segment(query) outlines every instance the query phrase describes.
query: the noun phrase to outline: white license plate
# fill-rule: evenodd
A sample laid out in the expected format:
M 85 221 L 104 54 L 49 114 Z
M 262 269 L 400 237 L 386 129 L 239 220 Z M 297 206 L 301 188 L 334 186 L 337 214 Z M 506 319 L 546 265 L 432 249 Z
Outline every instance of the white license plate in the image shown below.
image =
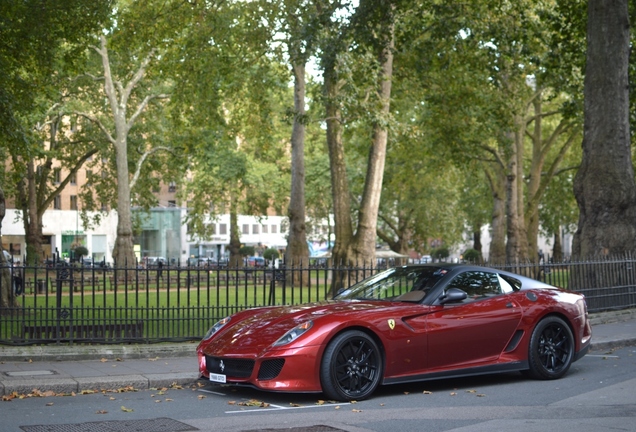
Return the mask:
M 226 375 L 220 374 L 210 373 L 209 376 L 210 381 L 220 383 L 226 383 Z

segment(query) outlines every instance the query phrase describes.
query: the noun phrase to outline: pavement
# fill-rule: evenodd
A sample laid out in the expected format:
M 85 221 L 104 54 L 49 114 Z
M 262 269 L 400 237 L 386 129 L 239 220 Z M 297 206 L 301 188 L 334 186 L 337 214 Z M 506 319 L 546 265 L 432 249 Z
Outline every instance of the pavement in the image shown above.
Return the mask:
M 90 345 L 0 346 L 0 397 L 14 395 L 38 395 L 42 393 L 67 394 L 98 391 L 120 391 L 133 388 L 137 390 L 192 385 L 198 380 L 198 367 L 196 353 L 196 341 L 170 344 Z M 589 314 L 593 331 L 591 351 L 603 353 L 622 346 L 636 346 L 636 309 Z

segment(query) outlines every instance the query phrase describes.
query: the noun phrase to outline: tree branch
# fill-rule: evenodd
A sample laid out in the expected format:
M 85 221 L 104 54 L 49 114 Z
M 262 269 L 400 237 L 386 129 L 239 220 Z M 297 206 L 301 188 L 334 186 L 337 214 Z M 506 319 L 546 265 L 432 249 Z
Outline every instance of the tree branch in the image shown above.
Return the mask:
M 142 166 L 146 159 L 151 155 L 159 151 L 166 151 L 172 154 L 172 149 L 168 147 L 163 146 L 159 146 L 147 151 L 141 156 L 136 165 L 136 169 L 134 174 L 130 182 L 130 189 L 132 190 L 139 178 Z
M 145 97 L 143 101 L 139 104 L 135 113 L 131 116 L 126 125 L 127 131 L 131 129 L 135 122 L 138 117 L 152 99 L 159 98 L 169 98 L 169 95 L 163 94 L 157 95 L 150 95 Z
M 117 142 L 116 141 L 112 136 L 105 126 L 98 118 L 91 114 L 87 113 L 74 111 L 74 114 L 81 116 L 96 124 L 102 131 L 103 132 L 110 143 L 114 144 Z

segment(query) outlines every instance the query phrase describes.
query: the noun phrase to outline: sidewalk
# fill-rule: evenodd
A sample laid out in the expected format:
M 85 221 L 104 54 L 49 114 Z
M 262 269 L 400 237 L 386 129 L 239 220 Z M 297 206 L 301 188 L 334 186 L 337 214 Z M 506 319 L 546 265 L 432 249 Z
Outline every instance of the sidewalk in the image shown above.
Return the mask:
M 88 346 L 78 345 L 71 348 L 67 346 L 24 346 L 20 347 L 0 346 L 0 396 L 13 394 L 29 394 L 34 390 L 66 394 L 97 390 L 117 390 L 131 387 L 139 390 L 168 387 L 175 385 L 185 386 L 194 383 L 198 377 L 198 368 L 195 350 L 197 344 L 191 342 L 175 344 L 150 344 L 107 346 Z M 621 346 L 636 346 L 636 309 L 590 315 L 593 329 L 592 351 L 604 351 Z

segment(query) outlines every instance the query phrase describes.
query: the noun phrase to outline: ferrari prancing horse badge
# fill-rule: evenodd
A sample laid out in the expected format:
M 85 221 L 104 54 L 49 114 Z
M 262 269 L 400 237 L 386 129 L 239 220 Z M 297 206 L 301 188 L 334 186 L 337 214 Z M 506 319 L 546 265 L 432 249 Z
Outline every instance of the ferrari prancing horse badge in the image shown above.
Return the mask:
M 395 327 L 395 321 L 393 319 L 389 319 L 388 321 L 388 325 L 391 330 L 393 330 Z

